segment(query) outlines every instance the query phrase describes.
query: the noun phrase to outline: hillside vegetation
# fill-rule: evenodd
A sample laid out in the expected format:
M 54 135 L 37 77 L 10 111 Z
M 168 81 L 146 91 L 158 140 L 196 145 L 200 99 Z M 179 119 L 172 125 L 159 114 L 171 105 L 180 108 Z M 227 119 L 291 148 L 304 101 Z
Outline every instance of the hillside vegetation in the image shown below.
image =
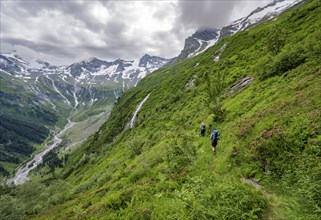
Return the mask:
M 84 140 L 90 135 L 97 131 L 98 129 L 108 116 L 116 98 L 114 94 L 117 85 L 115 82 L 92 86 L 86 85 L 76 84 L 73 78 L 63 79 L 59 74 L 54 74 L 46 75 L 46 73 L 36 76 L 32 75 L 22 78 L 0 71 L 0 177 L 0 181 L 14 172 L 17 167 L 28 160 L 35 154 L 39 153 L 52 137 L 54 133 L 60 131 L 67 124 L 68 118 L 77 123 L 77 129 L 71 129 L 63 137 L 64 141 L 61 145 L 70 141 L 74 142 L 80 142 Z M 72 137 L 75 132 L 80 137 L 76 138 Z
M 49 135 L 49 131 L 48 127 L 53 126 L 59 119 L 59 117 L 49 104 L 47 105 L 41 103 L 37 103 L 37 97 L 31 92 L 27 88 L 23 81 L 19 79 L 14 79 L 10 76 L 0 71 L 0 154 L 0 180 L 3 176 L 7 176 L 15 170 L 13 169 L 29 157 L 36 148 L 33 146 L 39 146 Z
M 321 1 L 311 0 L 282 14 L 278 18 L 225 39 L 200 55 L 161 69 L 146 77 L 135 87 L 125 92 L 113 109 L 108 120 L 104 125 L 64 162 L 64 167 L 58 169 L 41 181 L 33 180 L 21 186 L 1 188 L 0 211 L 2 218 L 13 219 L 22 217 L 33 219 L 321 219 L 321 29 Z M 215 155 L 211 152 L 210 132 L 215 128 L 219 129 L 221 138 Z M 148 94 L 151 94 L 138 113 L 133 128 L 127 126 L 136 107 Z M 246 77 L 253 82 L 242 88 L 232 87 Z M 199 125 L 203 122 L 207 125 L 206 137 L 200 137 Z M 218 62 L 213 61 L 215 56 L 221 56 Z

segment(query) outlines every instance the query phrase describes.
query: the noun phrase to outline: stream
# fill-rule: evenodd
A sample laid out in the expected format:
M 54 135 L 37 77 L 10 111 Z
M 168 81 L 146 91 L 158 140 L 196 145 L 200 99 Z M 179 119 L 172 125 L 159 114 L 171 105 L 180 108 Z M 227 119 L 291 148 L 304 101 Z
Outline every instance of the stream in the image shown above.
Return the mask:
M 137 115 L 137 114 L 143 105 L 147 100 L 151 94 L 150 92 L 138 105 L 131 119 L 129 124 L 130 128 L 133 128 L 135 119 Z
M 75 94 L 73 94 L 75 100 L 75 104 L 74 108 L 75 112 L 73 115 L 68 118 L 68 122 L 64 128 L 58 133 L 55 134 L 50 142 L 45 144 L 45 150 L 33 156 L 33 158 L 25 164 L 24 164 L 17 168 L 15 172 L 15 176 L 7 180 L 6 183 L 9 185 L 13 184 L 16 185 L 22 184 L 28 180 L 29 180 L 28 176 L 29 172 L 36 168 L 38 165 L 42 163 L 42 160 L 43 156 L 56 147 L 62 142 L 62 137 L 67 130 L 73 127 L 76 123 L 71 121 L 71 119 L 77 111 L 76 106 L 78 105 L 78 101 Z M 139 103 L 129 124 L 130 127 L 132 128 L 134 124 L 135 119 L 138 112 L 147 100 L 151 94 L 150 92 L 140 103 Z M 83 140 L 78 143 L 85 141 Z M 71 147 L 70 145 L 69 148 Z
M 13 184 L 17 185 L 22 184 L 28 180 L 28 176 L 29 172 L 36 168 L 38 165 L 42 163 L 42 160 L 43 156 L 56 147 L 62 142 L 62 137 L 67 130 L 73 127 L 76 123 L 71 121 L 71 119 L 77 112 L 77 108 L 76 108 L 79 103 L 76 95 L 77 91 L 77 88 L 75 84 L 74 86 L 73 97 L 75 102 L 73 107 L 72 105 L 68 99 L 61 93 L 55 85 L 53 80 L 48 76 L 46 76 L 52 83 L 52 85 L 54 89 L 63 99 L 65 103 L 72 107 L 74 111 L 71 115 L 71 116 L 67 118 L 68 123 L 65 126 L 59 133 L 55 133 L 51 141 L 47 143 L 44 145 L 45 149 L 39 153 L 33 156 L 33 158 L 25 164 L 22 165 L 17 168 L 15 172 L 15 176 L 11 178 L 6 181 L 6 184 L 10 185 Z
M 50 144 L 46 144 L 45 147 L 46 149 L 39 153 L 34 156 L 31 161 L 30 161 L 16 169 L 15 176 L 7 180 L 6 182 L 8 185 L 13 184 L 17 185 L 22 184 L 26 181 L 28 180 L 28 175 L 31 170 L 35 169 L 38 165 L 42 163 L 42 159 L 44 155 L 48 153 L 51 150 L 56 147 L 60 144 L 62 140 L 61 138 L 64 133 L 69 129 L 75 125 L 76 124 L 69 119 L 71 118 L 68 118 L 68 122 L 64 128 L 59 133 L 55 134 Z

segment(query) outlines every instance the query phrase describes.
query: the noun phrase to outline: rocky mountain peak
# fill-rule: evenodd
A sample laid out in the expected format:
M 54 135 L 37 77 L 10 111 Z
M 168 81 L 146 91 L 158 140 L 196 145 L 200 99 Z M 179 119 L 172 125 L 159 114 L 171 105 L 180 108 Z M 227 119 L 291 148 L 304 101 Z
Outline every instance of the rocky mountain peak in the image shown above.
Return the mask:
M 202 40 L 207 41 L 215 39 L 218 35 L 219 34 L 219 30 L 214 28 L 206 28 L 208 29 L 199 30 L 195 32 L 192 36 L 192 37 Z
M 169 59 L 162 58 L 157 56 L 151 56 L 147 54 L 145 54 L 140 60 L 138 66 L 140 67 L 144 67 L 148 68 L 152 66 L 162 66 L 169 62 Z
M 40 60 L 34 60 L 31 62 L 25 60 L 18 55 L 10 54 L 0 54 L 0 70 L 8 74 L 18 78 L 22 78 L 25 80 L 35 79 L 39 76 L 53 75 L 54 74 L 63 78 L 69 76 L 78 82 L 91 84 L 94 83 L 99 83 L 107 82 L 120 83 L 126 80 L 126 85 L 122 84 L 121 86 L 130 87 L 136 85 L 139 80 L 148 74 L 165 65 L 169 62 L 169 60 L 161 57 L 151 56 L 146 54 L 138 61 L 133 60 L 129 61 L 121 59 L 117 59 L 113 61 L 107 61 L 94 57 L 89 58 L 85 60 L 66 66 L 54 66 L 47 62 Z
M 303 0 L 275 0 L 263 7 L 259 7 L 252 11 L 247 17 L 241 18 L 222 28 L 223 29 L 209 28 L 205 29 L 196 31 L 193 35 L 185 39 L 185 44 L 183 49 L 179 55 L 172 60 L 172 62 L 176 62 L 183 59 L 197 55 L 205 50 L 211 46 L 215 45 L 217 43 L 222 39 L 232 35 L 247 28 L 258 24 L 271 19 L 278 15 L 287 9 L 293 6 L 302 1 Z

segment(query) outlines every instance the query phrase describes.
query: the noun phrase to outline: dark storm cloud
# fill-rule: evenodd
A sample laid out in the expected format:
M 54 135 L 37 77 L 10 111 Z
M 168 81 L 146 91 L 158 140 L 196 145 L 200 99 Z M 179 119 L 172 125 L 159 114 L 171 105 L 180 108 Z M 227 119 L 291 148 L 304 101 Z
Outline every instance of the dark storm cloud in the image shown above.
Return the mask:
M 61 1 L 53 0 L 46 1 L 36 0 L 27 0 L 25 1 L 17 1 L 15 8 L 19 9 L 25 16 L 35 17 L 39 16 L 39 13 L 43 11 L 52 11 L 54 10 L 59 11 L 72 17 L 75 19 L 80 21 L 84 23 L 88 29 L 95 31 L 99 30 L 103 25 L 95 19 L 93 19 L 93 15 L 90 12 L 90 1 L 82 1 L 65 0 Z M 109 1 L 104 1 L 104 4 L 107 5 Z M 18 13 L 16 16 L 20 16 Z
M 116 44 L 106 48 L 91 46 L 85 46 L 82 48 L 83 52 L 94 54 L 95 54 L 96 57 L 101 58 L 106 58 L 106 55 L 108 55 L 109 60 L 112 60 L 120 58 L 129 57 L 126 59 L 129 59 L 133 57 L 138 58 L 142 56 L 141 51 L 137 51 L 137 46 L 129 43 L 124 42 L 122 43 Z
M 126 40 L 126 36 L 124 34 L 125 32 L 128 28 L 128 24 L 125 23 L 116 19 L 112 19 L 106 24 L 102 30 L 103 30 L 104 37 L 106 41 L 116 43 L 115 41 L 122 41 Z
M 5 43 L 16 46 L 21 46 L 37 51 L 41 53 L 48 53 L 63 56 L 70 56 L 74 53 L 69 52 L 67 48 L 57 46 L 57 45 L 45 42 L 40 42 L 34 43 L 36 42 L 26 40 L 19 38 L 4 38 L 2 39 Z
M 108 48 L 108 46 L 116 42 L 107 43 L 107 48 L 99 50 L 92 44 L 97 38 L 100 42 L 116 41 L 113 39 L 119 39 L 120 32 L 126 28 L 126 25 L 116 20 L 112 20 L 105 24 L 98 18 L 94 16 L 93 9 L 93 2 L 87 1 L 28 1 L 1 2 L 1 34 L 1 43 L 13 45 L 13 47 L 22 46 L 39 52 L 62 56 L 66 56 L 66 60 L 76 59 L 80 52 L 96 55 L 96 51 L 102 51 L 112 53 L 112 48 Z M 53 15 L 50 19 L 50 13 L 59 13 L 66 18 L 63 20 L 54 20 Z M 95 2 L 95 3 L 107 7 L 109 2 Z M 19 36 L 13 36 L 11 32 L 15 32 L 19 29 Z M 43 16 L 49 13 L 48 17 Z M 48 27 L 51 24 L 52 28 Z M 3 50 L 2 46 L 0 49 Z
M 177 22 L 183 24 L 187 28 L 219 28 L 225 25 L 229 22 L 231 15 L 235 7 L 239 5 L 241 1 L 179 1 L 179 5 L 181 16 L 179 16 Z
M 147 47 L 153 47 L 152 43 L 144 41 L 144 35 L 140 35 L 137 31 L 134 35 L 125 34 L 131 24 L 126 23 L 120 19 L 121 11 L 119 11 L 115 2 L 111 4 L 107 1 L 99 2 L 94 2 L 100 6 L 109 9 L 110 17 L 107 23 L 105 23 L 95 17 L 92 12 L 93 6 L 93 2 L 87 1 L 18 1 L 6 5 L 5 15 L 16 21 L 21 22 L 21 17 L 25 17 L 25 25 L 30 25 L 30 34 L 20 32 L 25 35 L 30 39 L 20 38 L 5 37 L 2 39 L 5 43 L 17 46 L 18 45 L 44 53 L 49 53 L 53 55 L 66 56 L 66 59 L 76 59 L 78 54 L 84 54 L 90 56 L 95 56 L 113 59 L 126 57 L 133 58 L 138 58 L 146 52 L 142 51 Z M 47 27 L 49 24 L 44 21 L 40 26 L 33 27 L 33 24 L 27 23 L 31 19 L 41 19 L 44 13 L 53 13 L 58 12 L 63 16 L 69 16 L 65 23 L 59 23 L 62 21 L 56 20 L 54 23 L 54 27 L 48 31 Z M 2 28 L 2 30 L 13 28 L 14 24 L 8 22 L 2 24 L 7 28 Z M 93 43 L 96 39 L 105 46 L 98 46 Z M 40 32 L 33 38 L 32 32 Z M 75 47 L 71 47 L 75 42 L 79 42 Z M 74 20 L 70 26 L 70 19 Z M 86 36 L 85 31 L 89 32 Z

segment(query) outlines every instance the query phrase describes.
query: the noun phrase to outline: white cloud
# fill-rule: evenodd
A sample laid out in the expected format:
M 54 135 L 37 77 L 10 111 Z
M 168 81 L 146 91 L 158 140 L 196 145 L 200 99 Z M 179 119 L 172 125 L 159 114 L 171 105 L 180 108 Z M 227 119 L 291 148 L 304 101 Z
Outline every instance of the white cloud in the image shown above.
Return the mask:
M 110 14 L 107 8 L 103 6 L 100 2 L 96 2 L 91 6 L 91 10 L 90 11 L 94 19 L 95 17 L 97 21 L 102 23 L 104 24 L 108 23 L 107 22 L 110 18 Z
M 0 52 L 6 52 L 14 49 L 25 54 L 36 57 L 38 53 L 39 58 L 57 64 L 67 64 L 86 57 L 97 57 L 102 59 L 113 60 L 118 58 L 129 59 L 140 58 L 144 53 L 170 58 L 178 55 L 183 46 L 185 38 L 189 36 L 199 28 L 206 27 L 218 27 L 226 24 L 235 17 L 244 15 L 252 10 L 258 5 L 263 5 L 262 1 L 129 1 L 22 1 L 1 1 L 0 35 L 1 39 L 1 45 Z

